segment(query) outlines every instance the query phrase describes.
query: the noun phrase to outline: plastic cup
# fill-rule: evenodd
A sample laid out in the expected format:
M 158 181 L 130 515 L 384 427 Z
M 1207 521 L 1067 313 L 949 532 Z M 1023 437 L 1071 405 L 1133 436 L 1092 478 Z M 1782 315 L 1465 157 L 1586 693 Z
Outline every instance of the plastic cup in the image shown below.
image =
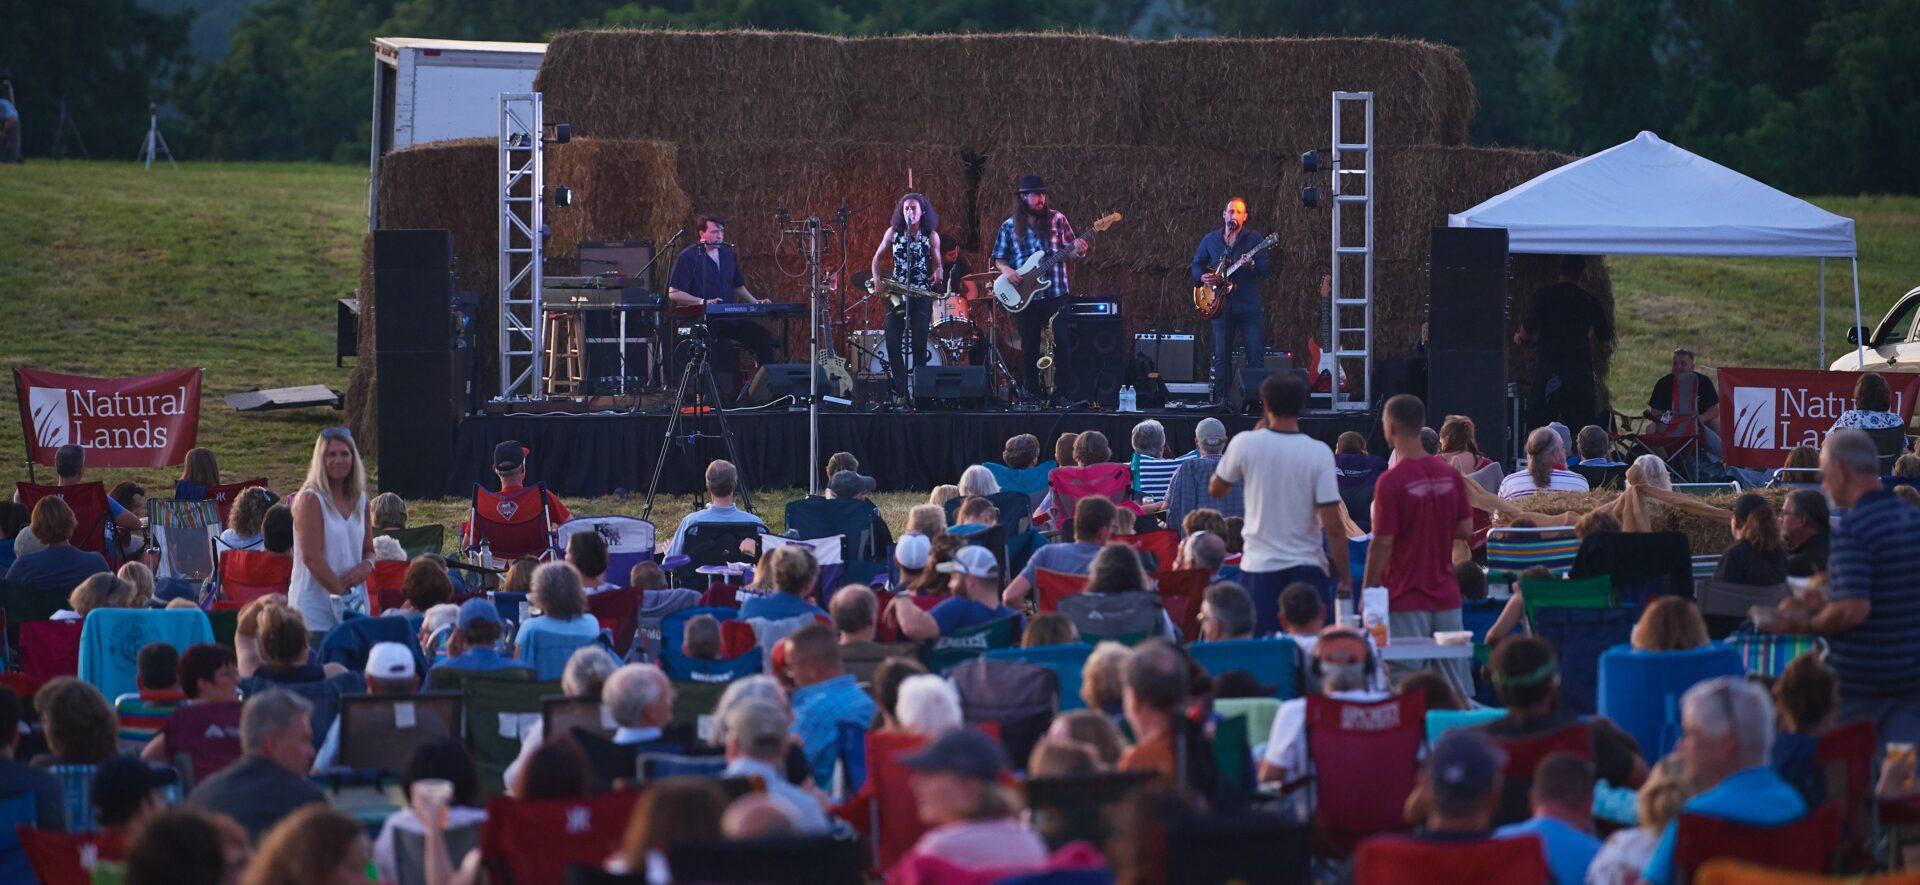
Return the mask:
M 448 779 L 422 779 L 412 783 L 412 801 L 417 811 L 424 812 L 444 807 L 450 804 L 453 797 L 454 789 L 453 785 Z

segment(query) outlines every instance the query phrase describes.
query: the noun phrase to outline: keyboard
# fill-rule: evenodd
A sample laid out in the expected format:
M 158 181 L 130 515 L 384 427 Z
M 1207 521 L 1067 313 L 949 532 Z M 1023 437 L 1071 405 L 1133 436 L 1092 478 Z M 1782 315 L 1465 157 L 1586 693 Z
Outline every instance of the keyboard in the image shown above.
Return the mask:
M 805 306 L 797 303 L 777 302 L 745 303 L 726 302 L 707 306 L 706 313 L 707 317 L 728 318 L 798 318 L 804 316 L 806 312 Z

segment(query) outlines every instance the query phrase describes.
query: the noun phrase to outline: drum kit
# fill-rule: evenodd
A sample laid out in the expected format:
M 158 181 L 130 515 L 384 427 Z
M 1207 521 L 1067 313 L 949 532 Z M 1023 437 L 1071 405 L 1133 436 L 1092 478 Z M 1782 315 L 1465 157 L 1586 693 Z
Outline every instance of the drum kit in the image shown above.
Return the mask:
M 998 349 L 999 339 L 991 287 L 998 274 L 996 270 L 966 275 L 950 281 L 946 291 L 934 293 L 928 333 L 928 366 L 968 365 L 983 360 L 990 370 L 990 386 L 1014 381 Z M 853 329 L 848 334 L 861 379 L 878 380 L 887 378 L 891 366 L 883 328 Z M 880 300 L 871 296 L 849 306 L 847 313 L 870 300 Z

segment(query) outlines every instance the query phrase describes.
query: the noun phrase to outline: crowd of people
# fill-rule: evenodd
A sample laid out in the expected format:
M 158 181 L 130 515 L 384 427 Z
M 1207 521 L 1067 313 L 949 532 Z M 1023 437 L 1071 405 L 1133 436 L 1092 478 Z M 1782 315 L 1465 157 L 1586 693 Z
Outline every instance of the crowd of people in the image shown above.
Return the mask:
M 1727 509 L 1675 491 L 1659 456 L 1628 457 L 1604 428 L 1539 427 L 1527 436 L 1523 468 L 1501 477 L 1464 417 L 1431 424 L 1420 400 L 1396 395 L 1381 410 L 1384 458 L 1351 433 L 1331 447 L 1300 430 L 1308 388 L 1289 374 L 1263 382 L 1259 425 L 1235 436 L 1209 417 L 1183 452 L 1156 420 L 1136 425 L 1121 457 L 1098 430 L 1062 435 L 1045 461 L 1040 440 L 1025 433 L 914 508 L 896 539 L 873 508 L 878 553 L 870 580 L 798 543 L 766 542 L 737 582 L 704 584 L 698 526 L 768 526 L 737 503 L 738 469 L 716 460 L 704 472 L 708 505 L 683 518 L 656 556 L 617 574 L 600 534 L 580 531 L 550 557 L 521 558 L 490 579 L 432 553 L 408 558 L 391 535 L 408 526 L 404 500 L 369 495 L 357 445 L 343 428 L 319 435 L 302 488 L 283 499 L 256 487 L 235 495 L 218 544 L 268 565 L 183 594 L 124 546 L 142 527 L 127 503 L 109 512 L 119 545 L 105 553 L 75 548 L 76 514 L 58 495 L 0 508 L 11 591 L 54 599 L 49 621 L 86 623 L 99 611 L 186 608 L 233 612 L 229 643 L 155 641 L 139 649 L 135 692 L 114 697 L 72 675 L 0 691 L 0 797 L 19 794 L 35 829 L 97 833 L 126 882 L 469 882 L 485 876 L 489 794 L 562 804 L 637 787 L 630 816 L 596 866 L 649 881 L 672 881 L 677 850 L 805 837 L 860 842 L 865 866 L 905 881 L 972 881 L 1073 869 L 1126 882 L 1166 881 L 1181 849 L 1168 833 L 1253 808 L 1274 831 L 1317 826 L 1316 850 L 1270 860 L 1321 876 L 1366 878 L 1370 861 L 1427 844 L 1524 842 L 1524 855 L 1552 882 L 1675 882 L 1682 812 L 1760 828 L 1786 826 L 1844 795 L 1816 754 L 1821 736 L 1846 723 L 1872 721 L 1880 744 L 1920 742 L 1920 508 L 1885 489 L 1877 446 L 1859 429 L 1836 428 L 1817 452 L 1789 456 L 1819 483 L 1740 496 Z M 1526 596 L 1557 575 L 1543 568 L 1521 573 L 1504 605 L 1487 602 L 1489 529 L 1566 527 L 1579 539 L 1651 530 L 1663 510 L 1727 521 L 1731 535 L 1711 582 L 1782 591 L 1758 624 L 1775 634 L 1817 634 L 1821 644 L 1769 676 L 1706 678 L 1681 693 L 1671 753 L 1569 703 L 1562 689 L 1575 664 L 1531 627 Z M 348 700 L 469 691 L 476 682 L 540 683 L 599 712 L 570 725 L 541 715 L 512 729 L 511 758 L 492 758 L 460 725 L 409 704 L 401 728 L 431 731 L 396 769 L 404 801 L 373 821 L 341 810 L 340 784 L 354 773 L 341 732 Z M 1636 655 L 1694 653 L 1741 626 L 1712 618 L 1685 592 L 1639 598 L 1629 645 Z M 1549 493 L 1589 491 L 1587 466 L 1621 471 L 1620 491 L 1581 510 L 1529 511 Z M 827 462 L 827 501 L 864 502 L 876 487 L 851 452 Z M 1487 654 L 1388 655 L 1393 643 L 1469 631 Z M 526 486 L 530 451 L 513 441 L 493 452 L 503 492 Z M 1062 802 L 1045 785 L 1102 780 L 1128 787 L 1085 808 Z M 196 449 L 174 494 L 219 486 L 213 454 Z M 84 483 L 83 451 L 59 463 L 62 483 Z M 1522 749 L 1572 732 L 1579 738 L 1543 756 Z M 1382 588 L 1387 610 L 1376 620 L 1361 590 Z M 542 503 L 556 525 L 572 516 L 550 492 Z M 1469 627 L 1464 612 L 1491 605 L 1499 617 Z M 910 792 L 878 785 L 885 772 L 905 772 Z

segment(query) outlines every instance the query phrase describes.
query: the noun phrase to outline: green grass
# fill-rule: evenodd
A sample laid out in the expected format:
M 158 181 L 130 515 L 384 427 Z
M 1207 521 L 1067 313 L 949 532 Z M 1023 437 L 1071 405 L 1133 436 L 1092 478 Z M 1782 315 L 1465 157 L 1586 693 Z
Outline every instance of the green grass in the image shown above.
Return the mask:
M 7 320 L 0 324 L 0 364 L 113 377 L 195 365 L 205 369 L 199 443 L 216 450 L 227 478 L 264 475 L 281 491 L 298 485 L 317 429 L 341 421 L 341 412 L 320 408 L 241 416 L 222 402 L 222 395 L 253 388 L 319 383 L 344 392 L 349 374 L 332 360 L 334 299 L 353 295 L 364 233 L 365 171 L 355 166 L 193 163 L 149 173 L 130 163 L 36 162 L 0 170 L 0 298 Z M 1665 368 L 1667 351 L 1682 341 L 1695 347 L 1703 365 L 1814 366 L 1818 350 L 1815 262 L 1808 260 L 1611 258 L 1621 340 L 1612 375 L 1617 404 L 1630 411 Z M 1815 200 L 1822 206 L 1857 220 L 1861 250 L 1863 308 L 1869 324 L 1920 278 L 1920 197 L 1858 197 Z M 26 479 L 14 387 L 0 383 L 0 480 Z M 1852 294 L 1844 263 L 1828 262 L 1830 359 L 1843 347 Z M 637 497 L 568 500 L 576 513 L 640 514 L 644 501 Z M 166 490 L 177 470 L 96 470 L 108 484 L 128 479 Z M 463 501 L 414 501 L 415 521 L 458 522 Z M 775 527 L 797 490 L 763 490 L 755 499 Z M 893 493 L 876 496 L 896 528 L 921 493 Z M 665 530 L 689 507 L 685 496 L 658 500 L 653 518 Z

